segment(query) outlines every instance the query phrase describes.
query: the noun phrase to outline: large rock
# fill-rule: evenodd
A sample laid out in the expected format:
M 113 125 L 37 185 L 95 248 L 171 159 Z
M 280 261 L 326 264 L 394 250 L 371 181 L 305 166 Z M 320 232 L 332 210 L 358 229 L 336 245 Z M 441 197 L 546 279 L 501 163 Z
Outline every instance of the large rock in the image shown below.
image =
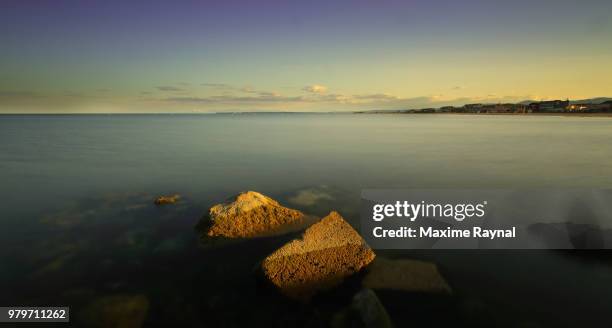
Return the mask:
M 240 194 L 228 202 L 213 206 L 209 211 L 209 217 L 204 219 L 199 226 L 205 236 L 212 237 L 242 238 L 274 234 L 285 229 L 289 230 L 294 226 L 300 226 L 308 219 L 302 212 L 284 207 L 274 200 L 257 192 L 251 191 L 240 193 Z
M 391 260 L 378 257 L 368 268 L 367 273 L 362 282 L 363 286 L 372 289 L 380 289 L 397 290 L 409 292 L 444 293 L 450 293 L 451 289 L 445 280 L 440 274 L 436 265 L 432 263 L 414 260 Z
M 342 282 L 344 278 L 358 272 L 375 258 L 375 254 L 358 233 L 336 212 L 331 212 L 329 215 L 307 229 L 300 239 L 296 239 L 286 244 L 270 255 L 262 263 L 262 268 L 266 279 L 279 288 L 282 293 L 297 300 L 307 301 L 317 292 L 331 288 Z

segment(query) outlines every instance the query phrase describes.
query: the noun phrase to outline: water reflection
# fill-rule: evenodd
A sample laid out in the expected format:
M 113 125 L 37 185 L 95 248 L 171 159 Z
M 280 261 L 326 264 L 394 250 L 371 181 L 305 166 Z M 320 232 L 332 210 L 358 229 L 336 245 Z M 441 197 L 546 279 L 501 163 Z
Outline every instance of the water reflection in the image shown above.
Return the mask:
M 307 306 L 294 305 L 259 283 L 252 271 L 259 261 L 293 237 L 289 234 L 209 248 L 199 247 L 195 226 L 211 205 L 243 190 L 258 190 L 283 204 L 320 217 L 336 209 L 354 226 L 358 223 L 360 191 L 366 188 L 407 188 L 608 187 L 612 181 L 612 150 L 609 146 L 612 120 L 544 117 L 378 116 L 323 115 L 151 116 L 69 116 L 45 118 L 0 118 L 0 153 L 1 208 L 0 251 L 0 304 L 71 305 L 77 323 L 90 326 L 101 314 L 91 312 L 92 307 L 119 317 L 140 317 L 145 312 L 143 324 L 157 326 L 252 326 L 255 322 L 272 326 L 327 326 L 331 317 L 351 302 L 352 294 L 340 292 Z M 584 253 L 512 251 L 379 251 L 378 256 L 434 261 L 454 292 L 451 298 L 427 300 L 420 295 L 383 293 L 379 296 L 395 322 L 427 326 L 534 326 L 543 327 L 610 326 L 609 310 L 612 303 L 612 272 L 608 252 L 598 252 L 597 260 L 585 259 Z M 156 196 L 176 192 L 184 196 L 176 205 L 157 207 L 152 203 Z
M 316 326 L 325 326 L 333 316 L 349 303 L 355 288 L 347 287 L 306 306 L 294 304 L 259 283 L 253 270 L 260 260 L 296 235 L 292 234 L 244 241 L 212 248 L 198 247 L 198 238 L 194 227 L 205 211 L 205 207 L 186 196 L 174 206 L 157 207 L 153 204 L 154 194 L 114 194 L 83 198 L 43 217 L 40 221 L 46 230 L 46 238 L 33 243 L 7 262 L 19 266 L 26 275 L 12 278 L 2 298 L 3 303 L 54 305 L 70 304 L 76 322 L 87 326 L 123 324 L 127 326 L 177 324 L 188 326 L 209 325 L 249 325 L 254 322 L 278 325 L 304 325 L 308 322 Z M 377 252 L 379 256 L 395 258 L 416 258 L 436 262 L 455 293 L 449 298 L 384 291 L 379 295 L 394 321 L 409 320 L 426 324 L 485 325 L 492 322 L 503 326 L 511 316 L 514 324 L 535 323 L 541 326 L 570 326 L 580 323 L 598 323 L 599 317 L 612 302 L 612 267 L 582 260 L 553 252 L 497 252 L 480 250 L 476 252 L 396 251 Z M 306 213 L 326 213 L 334 206 L 347 209 L 352 206 L 352 198 L 341 188 L 326 185 L 301 188 L 288 192 L 280 199 L 281 203 L 294 204 Z M 549 311 L 557 312 L 567 306 L 556 300 L 552 290 L 563 290 L 562 300 L 572 299 L 583 303 L 572 306 L 581 312 L 561 312 L 562 321 L 550 317 Z M 517 302 L 538 309 L 538 313 L 513 309 Z M 446 319 L 427 321 L 428 315 L 444 312 Z M 588 283 L 577 282 L 575 278 L 586 279 Z M 604 303 L 594 304 L 594 298 Z M 526 290 L 531 296 L 525 299 Z

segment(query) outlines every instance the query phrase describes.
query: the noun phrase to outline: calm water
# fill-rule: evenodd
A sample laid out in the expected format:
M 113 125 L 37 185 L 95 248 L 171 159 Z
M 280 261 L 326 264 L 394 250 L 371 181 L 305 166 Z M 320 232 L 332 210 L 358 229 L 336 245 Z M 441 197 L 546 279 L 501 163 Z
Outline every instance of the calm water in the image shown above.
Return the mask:
M 0 116 L 0 257 L 0 304 L 71 305 L 81 325 L 95 321 L 96 301 L 113 296 L 137 297 L 140 308 L 147 308 L 146 325 L 177 323 L 188 325 L 270 323 L 274 325 L 306 325 L 306 316 L 315 327 L 326 321 L 336 305 L 303 308 L 287 304 L 271 295 L 264 295 L 250 272 L 259 260 L 287 239 L 266 239 L 210 249 L 198 245 L 194 226 L 209 206 L 243 190 L 258 190 L 288 205 L 320 216 L 334 208 L 356 223 L 361 188 L 403 188 L 610 187 L 612 183 L 612 118 L 599 118 L 431 115 L 271 114 L 210 115 Z M 579 254 L 531 252 L 428 252 L 387 253 L 391 256 L 424 258 L 437 262 L 457 295 L 441 312 L 457 322 L 472 325 L 508 322 L 508 327 L 611 326 L 612 290 L 612 259 L 607 252 L 586 260 Z M 397 323 L 413 314 L 398 305 L 401 295 L 380 296 Z M 180 193 L 185 199 L 176 207 L 154 208 L 151 200 L 158 194 Z

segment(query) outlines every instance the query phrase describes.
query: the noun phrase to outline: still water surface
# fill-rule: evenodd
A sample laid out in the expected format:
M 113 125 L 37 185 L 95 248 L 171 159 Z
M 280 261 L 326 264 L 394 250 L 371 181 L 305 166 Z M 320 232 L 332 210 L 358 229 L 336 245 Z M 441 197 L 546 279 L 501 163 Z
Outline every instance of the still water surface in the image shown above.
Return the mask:
M 186 325 L 271 323 L 306 325 L 302 317 L 312 317 L 312 313 L 263 296 L 250 272 L 257 262 L 285 240 L 269 239 L 211 249 L 199 246 L 193 227 L 210 206 L 242 190 L 257 190 L 285 204 L 320 216 L 335 208 L 357 225 L 360 190 L 364 188 L 607 188 L 612 185 L 612 118 L 517 116 L 298 114 L 217 115 L 114 115 L 0 116 L 0 291 L 0 303 L 7 305 L 71 304 L 82 325 L 94 319 L 86 305 L 110 295 L 139 295 L 148 301 L 146 324 L 181 323 Z M 392 256 L 419 258 L 436 261 L 458 295 L 450 309 L 441 310 L 463 323 L 510 322 L 508 326 L 551 327 L 580 325 L 610 327 L 612 302 L 612 256 L 600 252 L 595 260 L 572 254 L 549 252 L 420 251 L 386 254 Z M 178 206 L 157 208 L 151 202 L 156 195 L 179 193 L 185 198 Z M 395 321 L 404 320 L 406 309 L 395 305 L 402 296 L 392 295 L 383 299 Z M 320 322 L 329 317 L 319 308 Z

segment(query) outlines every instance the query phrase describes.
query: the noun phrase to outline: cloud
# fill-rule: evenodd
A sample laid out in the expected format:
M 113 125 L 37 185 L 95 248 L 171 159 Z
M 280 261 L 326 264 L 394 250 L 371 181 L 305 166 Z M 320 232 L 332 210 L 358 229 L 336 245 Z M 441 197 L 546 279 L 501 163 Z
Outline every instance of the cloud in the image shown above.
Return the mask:
M 505 97 L 489 94 L 482 97 L 456 97 L 440 94 L 405 98 L 385 93 L 370 93 L 349 95 L 337 93 L 327 93 L 327 88 L 321 85 L 312 85 L 302 88 L 301 91 L 307 91 L 307 94 L 286 95 L 271 91 L 263 91 L 249 86 L 245 87 L 239 87 L 223 84 L 210 83 L 205 85 L 216 88 L 223 87 L 218 94 L 205 96 L 176 96 L 168 97 L 158 100 L 180 104 L 192 104 L 231 105 L 239 108 L 252 109 L 255 105 L 268 106 L 286 106 L 290 108 L 316 109 L 321 108 L 334 108 L 338 110 L 398 109 L 415 109 L 447 106 L 451 105 L 456 106 L 476 102 L 496 103 L 501 102 L 517 102 L 526 99 L 519 96 Z
M 281 103 L 285 102 L 287 103 L 303 101 L 303 98 L 298 96 L 289 96 L 291 97 L 276 95 L 241 96 L 221 95 L 223 96 L 197 97 L 169 97 L 164 99 L 165 101 L 183 103 L 254 103 Z
M 205 87 L 218 88 L 232 88 L 232 87 L 226 84 L 222 83 L 201 83 L 200 85 Z
M 275 92 L 262 91 L 258 91 L 257 94 L 262 97 L 280 97 L 280 94 Z
M 296 205 L 305 206 L 312 206 L 322 201 L 330 200 L 328 201 L 334 200 L 334 197 L 324 190 L 312 188 L 310 189 L 302 190 L 298 191 L 296 195 L 288 199 L 289 202 Z
M 327 92 L 328 88 L 322 85 L 315 84 L 313 85 L 307 86 L 302 89 L 304 91 L 312 93 L 321 94 Z
M 310 97 L 306 100 L 317 102 L 315 101 L 324 102 L 335 102 L 346 103 L 351 101 L 351 97 L 349 96 L 344 95 L 340 94 L 328 94 L 322 95 L 318 94 L 314 97 Z
M 81 92 L 69 91 L 67 91 L 63 93 L 64 96 L 69 97 L 86 97 L 88 96 Z
M 388 101 L 400 99 L 398 97 L 387 94 L 383 94 L 379 93 L 380 94 L 372 94 L 358 95 L 354 95 L 353 98 L 361 100 L 381 100 Z
M 0 98 L 7 98 L 5 99 L 12 98 L 36 98 L 41 96 L 41 95 L 35 92 L 29 91 L 0 91 Z
M 246 93 L 254 93 L 258 92 L 253 88 L 248 86 L 246 87 L 240 88 L 239 91 Z
M 178 87 L 172 86 L 158 86 L 155 88 L 161 91 L 174 92 L 179 92 L 184 91 L 186 90 Z

